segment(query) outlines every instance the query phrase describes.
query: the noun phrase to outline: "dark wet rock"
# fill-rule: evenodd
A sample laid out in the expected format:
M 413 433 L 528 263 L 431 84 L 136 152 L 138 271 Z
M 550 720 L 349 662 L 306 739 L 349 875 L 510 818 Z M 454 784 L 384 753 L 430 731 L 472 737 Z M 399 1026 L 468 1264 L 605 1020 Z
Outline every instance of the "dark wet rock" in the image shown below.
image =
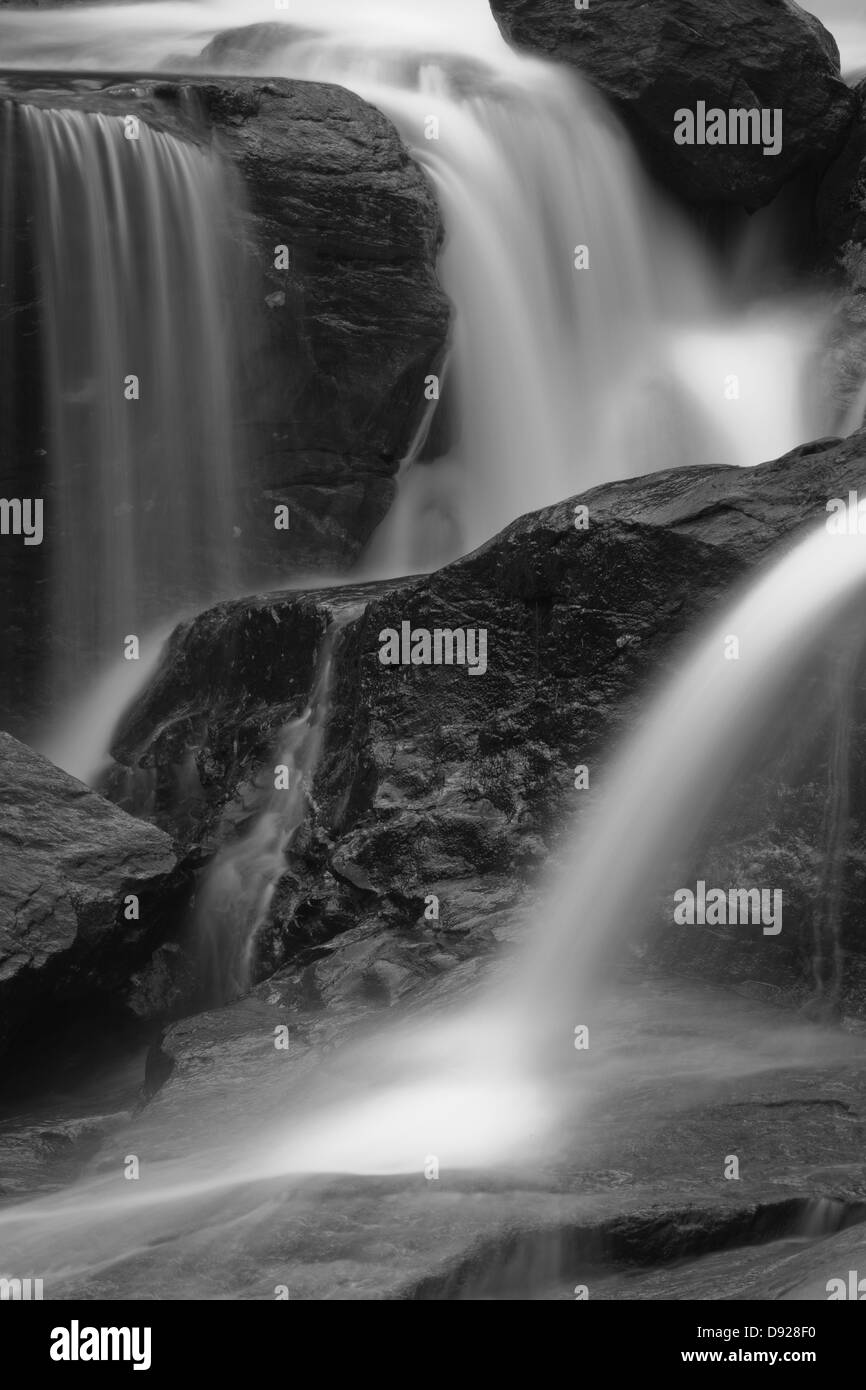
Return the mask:
M 147 811 L 202 865 L 219 845 L 247 832 L 261 803 L 256 781 L 273 761 L 278 731 L 305 706 L 321 636 L 334 615 L 355 606 L 335 644 L 331 712 L 306 822 L 294 840 L 260 940 L 259 974 L 311 956 L 352 932 L 423 942 L 430 956 L 467 936 L 481 950 L 495 914 L 517 902 L 566 835 L 577 809 L 573 770 L 578 763 L 597 766 L 632 725 L 648 689 L 680 662 L 676 643 L 771 551 L 826 516 L 826 502 L 863 482 L 865 437 L 823 440 L 756 469 L 694 468 L 601 486 L 583 497 L 591 518 L 587 532 L 574 529 L 574 500 L 520 519 L 471 556 L 429 577 L 299 594 L 269 594 L 216 607 L 175 632 L 159 672 L 118 733 L 113 794 L 133 809 L 144 785 Z M 714 829 L 712 870 L 732 882 L 770 882 L 786 891 L 783 944 L 744 928 L 712 942 L 663 933 L 658 949 L 669 964 L 804 1006 L 818 986 L 811 960 L 818 939 L 828 952 L 837 929 L 845 945 L 844 977 L 819 981 L 844 1014 L 866 1012 L 866 957 L 858 924 L 866 897 L 866 863 L 855 833 L 834 862 L 844 881 L 841 922 L 819 921 L 814 906 L 827 861 L 825 825 L 838 692 L 834 633 L 827 651 L 808 669 L 788 705 L 789 723 L 782 720 Z M 387 668 L 379 662 L 380 632 L 408 621 L 414 627 L 487 628 L 489 671 L 479 678 L 456 666 Z M 866 713 L 857 695 L 850 712 L 852 749 L 866 741 Z M 860 780 L 849 789 L 855 825 L 866 821 Z M 390 998 L 391 978 L 372 988 Z M 438 898 L 438 915 L 424 915 L 431 898 Z
M 59 1034 L 71 1009 L 82 1014 L 123 1013 L 123 998 L 131 968 L 146 960 L 177 914 L 183 881 L 169 837 L 155 826 L 136 820 L 5 733 L 0 735 L 4 803 L 0 822 L 0 1048 L 20 1040 L 21 1031 L 44 1041 Z
M 448 931 L 482 915 L 536 871 L 567 810 L 576 749 L 598 749 L 625 715 L 616 705 L 697 611 L 693 576 L 702 572 L 716 597 L 737 572 L 736 560 L 660 528 L 601 522 L 585 537 L 576 535 L 565 505 L 517 524 L 471 559 L 427 579 L 353 590 L 364 609 L 341 633 L 335 652 L 331 718 L 311 796 L 312 813 L 293 846 L 261 945 L 271 961 L 327 941 L 357 924 L 408 930 L 423 916 L 426 897 L 436 895 L 442 906 L 431 931 Z M 146 783 L 149 811 L 199 860 L 249 826 L 260 802 L 255 781 L 273 759 L 279 730 L 304 707 L 320 636 L 342 602 L 337 589 L 316 594 L 264 596 L 215 608 L 174 634 L 160 673 L 122 727 L 114 753 L 132 774 L 114 785 L 124 804 L 135 806 L 136 783 Z M 459 611 L 463 624 L 490 628 L 492 647 L 488 674 L 472 679 L 463 668 L 386 670 L 378 660 L 379 632 L 402 624 L 451 627 Z
M 124 991 L 124 1001 L 127 1010 L 134 1019 L 143 1021 L 170 1016 L 183 1012 L 189 1000 L 196 997 L 199 987 L 194 964 L 178 941 L 170 940 L 162 943 L 144 963 L 130 975 Z M 175 919 L 180 928 L 184 926 L 189 902 L 185 900 L 179 907 Z
M 862 389 L 866 373 L 866 81 L 856 87 L 858 106 L 857 118 L 839 155 L 829 167 L 818 188 L 816 200 L 816 220 L 821 254 L 825 268 L 829 270 L 841 289 L 830 359 L 836 391 L 841 399 L 858 411 L 860 423 L 866 410 Z
M 854 116 L 855 99 L 840 77 L 838 46 L 818 20 L 788 0 L 726 0 L 725 5 L 709 5 L 689 0 L 595 0 L 582 11 L 560 0 L 491 0 L 491 8 L 506 39 L 521 48 L 574 65 L 618 108 L 656 173 L 688 202 L 738 204 L 751 210 L 769 202 L 787 182 L 805 172 L 822 170 L 840 147 Z M 765 156 L 760 145 L 702 147 L 674 144 L 674 112 L 685 107 L 694 111 L 698 100 L 722 109 L 763 107 L 783 110 L 783 144 L 779 155 Z
M 849 269 L 861 279 L 866 279 L 866 268 L 861 264 L 866 255 L 866 150 L 866 81 L 854 88 L 857 101 L 856 118 L 841 150 L 826 172 L 819 187 L 816 202 L 819 230 L 826 244 L 832 247 L 841 255 L 850 255 L 852 263 Z M 859 266 L 853 263 L 856 258 L 860 261 Z

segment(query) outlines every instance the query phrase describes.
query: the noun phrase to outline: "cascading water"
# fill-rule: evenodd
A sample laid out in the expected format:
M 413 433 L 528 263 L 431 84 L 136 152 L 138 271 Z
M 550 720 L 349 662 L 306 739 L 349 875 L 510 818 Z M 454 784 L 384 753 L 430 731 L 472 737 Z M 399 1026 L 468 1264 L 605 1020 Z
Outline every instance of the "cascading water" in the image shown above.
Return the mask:
M 447 233 L 439 275 L 455 309 L 452 348 L 441 397 L 452 439 L 434 461 L 427 446 L 404 462 L 397 500 L 366 555 L 367 573 L 392 576 L 432 568 L 474 548 L 518 515 L 606 480 L 684 464 L 755 464 L 829 431 L 836 422 L 810 389 L 810 374 L 819 353 L 826 311 L 794 296 L 763 300 L 759 293 L 738 308 L 718 266 L 686 223 L 655 194 L 618 122 L 587 85 L 567 70 L 512 53 L 494 36 L 467 76 L 465 56 L 430 55 L 410 33 L 398 53 L 396 37 L 380 52 L 360 28 L 348 38 L 342 25 L 280 39 L 278 25 L 263 36 L 241 32 L 234 47 L 206 53 L 202 65 L 230 72 L 240 56 L 249 70 L 343 83 L 389 114 L 436 187 Z M 443 31 L 442 49 L 454 47 Z
M 233 436 L 238 370 L 237 292 L 241 281 L 231 232 L 241 196 L 235 182 L 211 153 L 142 124 L 131 131 L 122 117 L 6 104 L 4 118 L 24 143 L 34 207 L 46 391 L 50 412 L 48 445 L 51 498 L 47 522 L 54 660 L 53 681 L 58 707 L 86 685 L 104 690 L 131 634 L 141 641 L 152 624 L 196 600 L 203 603 L 235 588 L 233 546 L 236 521 Z M 42 740 L 61 763 L 80 762 L 78 730 Z
M 579 84 L 552 69 L 477 44 L 483 95 L 466 96 L 458 67 L 425 38 L 408 45 L 408 63 L 354 50 L 343 33 L 285 44 L 282 71 L 344 80 L 390 112 L 437 185 L 449 230 L 442 274 L 457 311 L 447 383 L 450 446 L 436 463 L 407 459 L 400 498 L 369 559 L 380 570 L 419 569 L 482 540 L 515 514 L 604 478 L 680 462 L 755 462 L 828 427 L 799 389 L 821 332 L 821 313 L 791 300 L 734 312 L 696 240 L 652 195 L 614 122 Z M 307 1097 L 280 1076 L 264 1105 L 240 1106 L 224 1150 L 208 1150 L 192 1127 L 187 1159 L 152 1164 L 131 1196 L 103 1173 L 81 1189 L 0 1212 L 4 1261 L 36 1270 L 104 1268 L 125 1254 L 149 1257 L 165 1234 L 201 1235 L 185 1208 L 196 1198 L 218 1238 L 235 1217 L 223 1199 L 227 1186 L 313 1172 L 417 1172 L 429 1153 L 451 1169 L 502 1164 L 520 1153 L 537 1163 L 552 1127 L 574 1108 L 574 1075 L 563 1080 L 573 1026 L 592 1007 L 603 951 L 652 905 L 667 868 L 693 838 L 774 715 L 803 652 L 866 584 L 866 546 L 820 532 L 787 553 L 703 639 L 609 772 L 590 825 L 575 832 L 570 866 L 541 908 L 528 946 L 473 1007 L 389 1029 L 340 1058 L 338 1085 L 319 1073 Z M 158 285 L 204 287 L 191 263 L 179 274 L 158 227 L 182 227 L 188 196 L 215 212 L 222 199 L 209 157 L 156 135 L 134 167 L 110 119 L 39 112 L 23 118 L 44 160 L 42 233 L 54 265 L 65 250 L 63 209 L 75 191 L 114 287 L 129 290 L 143 333 L 145 374 L 172 392 L 152 344 L 163 343 L 172 292 L 145 304 L 133 279 L 137 253 Z M 200 890 L 199 924 L 211 947 L 216 992 L 225 999 L 247 986 L 258 933 L 306 806 L 327 717 L 333 629 L 322 650 L 308 710 L 285 728 L 273 758 L 288 771 L 288 789 L 257 787 L 249 833 L 218 854 Z M 139 371 L 124 336 L 125 308 L 102 295 L 82 367 L 70 346 L 75 304 L 59 281 L 47 287 L 62 312 L 52 373 L 72 473 L 119 441 L 123 453 L 108 519 L 123 542 L 131 507 L 147 516 L 151 495 L 166 495 L 155 415 L 142 442 L 115 398 L 99 423 L 92 414 L 93 387 Z M 93 66 L 136 60 L 136 23 L 150 29 L 149 58 L 167 46 L 153 40 L 154 24 L 187 43 L 203 12 L 173 5 L 122 10 L 126 33 L 97 44 L 94 27 L 108 13 L 58 17 L 58 34 L 88 33 Z M 133 627 L 121 602 L 93 620 L 79 611 L 77 574 L 58 620 L 74 646 L 77 622 L 95 645 Z M 103 582 L 147 588 L 138 553 L 98 552 L 94 562 Z M 208 482 L 197 546 L 212 556 L 229 516 Z M 199 380 L 189 419 L 206 419 L 217 405 Z M 208 351 L 221 341 L 212 317 L 214 298 L 187 318 L 208 324 Z M 99 217 L 107 209 L 131 239 L 104 237 Z M 214 6 L 208 23 L 250 19 L 249 12 Z M 440 140 L 424 143 L 423 126 L 433 107 L 440 121 Z M 724 661 L 725 637 L 739 637 L 740 661 Z M 574 246 L 589 247 L 589 269 L 574 268 Z M 89 171 L 77 185 L 63 153 Z M 188 587 L 161 550 L 176 592 Z M 178 416 L 165 433 L 183 439 L 183 409 Z M 208 241 L 203 221 L 194 221 L 196 246 Z M 196 342 L 183 344 L 185 360 L 197 365 Z M 98 258 L 80 246 L 92 279 Z M 190 526 L 201 520 L 184 497 Z
M 652 913 L 654 898 L 673 862 L 697 837 L 763 737 L 771 719 L 789 699 L 790 682 L 828 626 L 839 621 L 846 602 L 866 585 L 866 542 L 859 536 L 837 536 L 822 528 L 798 544 L 751 585 L 740 603 L 707 633 L 675 679 L 652 705 L 606 776 L 603 794 L 556 890 L 546 904 L 540 931 L 534 935 L 520 978 L 521 1005 L 531 1020 L 543 1006 L 547 1026 L 562 1029 L 591 999 L 598 959 L 607 944 Z M 739 640 L 739 660 L 726 660 L 726 643 L 732 634 Z M 849 643 L 848 627 L 841 622 L 842 634 Z
M 533 1181 L 549 1148 L 562 1140 L 563 1127 L 578 1136 L 582 1095 L 569 1062 L 573 1023 L 597 1009 L 599 956 L 615 937 L 629 929 L 654 897 L 671 860 L 690 841 L 788 699 L 786 683 L 810 647 L 837 621 L 846 632 L 849 605 L 866 590 L 866 543 L 863 538 L 830 536 L 824 529 L 806 537 L 755 581 L 737 604 L 709 628 L 610 770 L 591 824 L 576 832 L 568 867 L 537 914 L 537 926 L 511 966 L 509 982 L 496 975 L 478 1001 L 459 1013 L 399 1023 L 342 1053 L 337 1076 L 317 1075 L 313 1095 L 291 1092 L 291 1122 L 273 1115 L 274 1095 L 268 1090 L 265 1111 L 242 1111 L 239 1130 L 219 1150 L 196 1149 L 191 1160 L 152 1165 L 150 1180 L 132 1197 L 117 1193 L 117 1178 L 98 1176 L 78 1188 L 0 1211 L 2 1247 L 8 1268 L 56 1271 L 59 1279 L 108 1268 L 124 1257 L 149 1257 L 156 1243 L 183 1228 L 193 1203 L 199 1212 L 190 1229 L 206 1240 L 220 1240 L 226 1190 L 253 1184 L 236 1220 L 255 1226 L 263 1217 L 256 1183 L 309 1173 L 414 1173 L 431 1153 L 449 1170 L 502 1166 L 531 1154 Z M 765 1037 L 726 1037 L 726 1060 L 716 1050 L 655 1060 L 685 1078 L 760 1073 L 789 1065 L 800 1049 L 827 1051 L 828 1038 L 779 1023 L 772 1048 Z M 725 638 L 739 636 L 741 660 L 725 661 Z M 323 652 L 317 686 L 326 680 L 327 655 Z M 630 1052 L 625 1060 L 630 1071 L 641 1064 Z
M 652 917 L 665 876 L 699 835 L 781 711 L 790 704 L 789 681 L 834 622 L 850 641 L 849 605 L 866 590 L 866 539 L 831 534 L 823 527 L 800 542 L 753 582 L 741 600 L 705 633 L 669 685 L 658 696 L 609 771 L 587 827 L 576 829 L 564 873 L 537 910 L 537 925 L 512 964 L 509 983 L 498 977 L 478 1003 L 461 1016 L 418 1027 L 401 1038 L 387 1033 L 359 1053 L 356 1064 L 365 1081 L 363 1099 L 312 1115 L 307 1127 L 294 1126 L 281 1151 L 284 1170 L 393 1172 L 408 1168 L 423 1143 L 456 1167 L 501 1162 L 540 1142 L 566 1104 L 575 1105 L 574 1082 L 568 1066 L 575 1026 L 599 1012 L 600 969 L 611 946 Z M 726 660 L 726 644 L 731 634 L 739 638 L 739 660 Z
M 390 576 L 430 569 L 476 547 L 514 517 L 605 480 L 683 464 L 755 464 L 842 426 L 810 389 L 828 310 L 813 300 L 725 283 L 719 266 L 687 224 L 654 192 L 612 112 L 572 72 L 509 51 L 484 0 L 416 9 L 392 1 L 359 11 L 341 0 L 297 0 L 290 15 L 256 15 L 228 0 L 198 8 L 171 4 L 114 11 L 107 38 L 96 38 L 91 12 L 65 16 L 49 46 L 52 64 L 131 67 L 141 44 L 154 62 L 156 27 L 165 35 L 160 61 L 175 69 L 279 75 L 339 82 L 388 113 L 437 188 L 447 234 L 439 275 L 454 305 L 453 343 L 439 408 L 445 424 L 435 432 L 438 457 L 421 432 L 417 450 L 404 461 L 397 500 L 365 556 L 365 573 Z M 8 22 L 8 50 L 15 65 L 34 60 L 25 20 Z M 202 48 L 215 33 L 244 25 L 233 39 Z M 588 268 L 576 269 L 575 250 L 588 250 Z
M 40 740 L 39 747 L 45 757 L 85 783 L 95 785 L 112 764 L 108 751 L 110 740 L 124 710 L 130 707 L 138 694 L 157 673 L 166 641 L 182 614 L 145 632 L 140 640 L 139 659 L 133 662 L 122 659 L 106 664 L 101 674 L 86 684 L 79 696 L 68 705 L 61 718 L 56 719 Z
M 331 672 L 335 645 L 339 631 L 352 615 L 352 609 L 343 609 L 327 631 L 318 654 L 315 677 L 306 709 L 283 728 L 276 743 L 274 767 L 262 770 L 253 791 L 251 807 L 252 824 L 240 838 L 225 842 L 206 869 L 197 896 L 195 919 L 205 964 L 206 986 L 214 1002 L 223 1002 L 245 992 L 250 984 L 257 936 L 266 920 L 273 893 L 286 868 L 286 853 L 307 815 L 313 776 L 318 763 L 329 714 Z

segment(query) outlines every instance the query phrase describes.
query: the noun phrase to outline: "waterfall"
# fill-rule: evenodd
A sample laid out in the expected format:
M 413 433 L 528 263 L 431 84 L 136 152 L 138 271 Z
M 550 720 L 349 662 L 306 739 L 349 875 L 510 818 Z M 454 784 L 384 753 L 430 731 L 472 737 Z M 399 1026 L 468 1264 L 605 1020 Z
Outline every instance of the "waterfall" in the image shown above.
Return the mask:
M 304 712 L 284 725 L 275 744 L 274 763 L 258 772 L 247 809 L 251 823 L 240 837 L 225 842 L 203 873 L 195 908 L 195 925 L 203 957 L 206 989 L 213 1002 L 224 1002 L 246 992 L 252 982 L 257 938 L 265 923 L 276 886 L 286 869 L 286 853 L 306 818 L 311 796 L 311 784 L 319 760 L 329 714 L 332 664 L 337 635 L 356 610 L 350 606 L 343 609 L 328 628 L 319 650 L 311 692 Z
M 232 236 L 240 199 L 239 186 L 210 152 L 143 124 L 133 128 L 121 117 L 6 103 L 4 118 L 23 142 L 35 233 L 48 429 L 49 495 L 45 510 L 56 704 L 87 685 L 104 684 L 113 664 L 124 660 L 124 643 L 193 601 L 206 602 L 233 589 L 236 507 L 232 434 L 238 373 L 238 314 L 231 314 L 240 280 Z
M 401 469 L 397 501 L 366 554 L 365 573 L 388 577 L 431 569 L 470 551 L 519 515 L 608 480 L 686 464 L 754 465 L 830 431 L 836 423 L 810 384 L 827 321 L 827 307 L 798 294 L 767 296 L 723 281 L 722 268 L 688 223 L 654 190 L 617 118 L 588 85 L 568 69 L 511 52 L 496 34 L 459 55 L 444 15 L 436 49 L 402 16 L 392 15 L 378 47 L 369 26 L 346 33 L 344 13 L 316 11 L 311 33 L 240 31 L 234 43 L 206 50 L 200 65 L 206 70 L 244 70 L 342 83 L 388 114 L 436 188 L 446 232 L 439 277 L 454 306 L 452 345 L 431 440 L 423 435 Z
M 574 828 L 568 866 L 542 903 L 523 951 L 512 960 L 508 980 L 496 973 L 480 997 L 443 1014 L 440 1003 L 358 1039 L 340 1052 L 339 1067 L 318 1069 L 315 1087 L 288 1089 L 291 1111 L 267 1089 L 268 1111 L 233 1107 L 222 1146 L 187 1135 L 187 1150 L 154 1162 L 136 1194 L 119 1193 L 117 1174 L 98 1173 L 70 1190 L 8 1205 L 0 1215 L 4 1260 L 9 1272 L 31 1268 L 74 1280 L 166 1246 L 174 1264 L 180 1239 L 212 1240 L 215 1253 L 224 1239 L 227 1195 L 271 1178 L 280 1182 L 315 1173 L 417 1173 L 430 1154 L 448 1171 L 496 1169 L 522 1160 L 521 1187 L 545 1181 L 546 1159 L 564 1130 L 578 1153 L 581 1091 L 575 1076 L 571 1031 L 596 1001 L 599 953 L 638 920 L 671 862 L 710 814 L 789 699 L 789 680 L 808 651 L 830 627 L 849 640 L 852 605 L 866 590 L 866 544 L 862 537 L 830 536 L 824 528 L 799 541 L 758 576 L 721 618 L 710 622 L 677 674 L 658 696 L 607 775 L 590 823 Z M 669 1086 L 683 1077 L 759 1076 L 820 1056 L 841 1067 L 853 1064 L 840 1036 L 780 1020 L 772 1029 L 772 1048 L 749 1014 L 747 1037 L 737 1038 L 738 1015 L 702 996 L 694 1007 L 717 1014 L 712 1041 L 722 1040 L 722 1049 L 682 1056 L 675 1032 L 668 1049 L 646 1060 L 627 1046 L 605 1063 L 602 1078 L 616 1104 L 623 1071 L 633 1080 L 661 1066 Z M 837 1226 L 835 1212 L 819 1204 L 803 1215 L 803 1234 L 818 1235 Z M 311 709 L 326 693 L 331 649 L 326 635 L 310 702 Z M 725 661 L 725 641 L 733 633 L 740 638 L 740 660 Z M 286 813 L 271 842 L 292 831 L 293 813 Z M 249 1204 L 269 1214 L 257 1185 Z M 299 748 L 290 724 L 280 747 Z M 275 810 L 268 792 L 259 807 L 266 819 Z M 296 766 L 311 768 L 314 755 L 295 757 Z M 660 1017 L 654 1025 L 662 1034 L 673 1020 Z M 249 900 L 260 902 L 261 878 Z
M 836 626 L 844 645 L 840 666 L 848 678 L 863 641 L 850 650 L 852 617 L 844 606 L 866 589 L 866 543 L 861 536 L 835 536 L 822 527 L 787 552 L 753 582 L 738 604 L 708 629 L 691 653 L 686 653 L 673 680 L 650 705 L 604 778 L 602 791 L 583 830 L 575 833 L 566 871 L 545 902 L 520 971 L 519 995 L 510 1004 L 532 1033 L 543 1016 L 543 1032 L 571 1033 L 597 988 L 598 961 L 611 944 L 651 917 L 666 873 L 693 843 L 766 737 L 771 722 L 791 700 L 791 683 L 821 638 Z M 726 660 L 726 645 L 733 634 L 739 641 L 739 660 Z M 838 739 L 848 736 L 844 685 Z
M 39 751 L 56 765 L 91 786 L 98 786 L 104 774 L 114 766 L 109 751 L 112 736 L 122 716 L 156 675 L 163 657 L 165 643 L 178 623 L 187 615 L 179 613 L 142 634 L 138 660 L 133 662 L 121 658 L 107 664 L 64 709 L 61 717 L 54 719 L 39 741 Z
M 573 828 L 564 869 L 537 906 L 533 927 L 505 970 L 493 973 L 477 1001 L 445 1015 L 403 1023 L 356 1047 L 341 1068 L 342 1096 L 329 1104 L 327 1099 L 271 1142 L 274 1171 L 411 1172 L 415 1155 L 432 1151 L 454 1168 L 501 1163 L 539 1153 L 581 1098 L 574 1061 L 574 1026 L 600 1018 L 600 967 L 608 951 L 653 914 L 665 877 L 708 822 L 790 701 L 790 682 L 828 630 L 838 629 L 849 662 L 853 606 L 866 591 L 866 542 L 862 537 L 834 536 L 822 527 L 770 564 L 722 617 L 710 622 L 602 778 L 601 791 L 590 816 Z M 738 636 L 740 660 L 726 660 L 726 643 L 731 634 Z
M 171 67 L 333 81 L 351 88 L 389 115 L 436 188 L 447 233 L 439 273 L 454 307 L 452 346 L 430 435 L 422 431 L 401 469 L 397 499 L 364 558 L 364 573 L 391 576 L 433 568 L 475 548 L 518 515 L 607 480 L 684 464 L 755 464 L 841 426 L 811 384 L 827 323 L 828 305 L 797 294 L 767 293 L 728 274 L 687 222 L 655 191 L 609 106 L 570 70 L 511 51 L 499 35 L 486 0 L 443 0 L 428 12 L 385 0 L 363 12 L 341 0 L 299 0 L 269 24 L 249 26 L 250 11 L 233 0 L 213 0 L 199 9 L 177 4 L 114 9 L 106 37 L 99 36 L 98 10 L 63 14 L 49 36 L 24 17 L 0 17 L 12 63 L 131 68 L 141 51 Z

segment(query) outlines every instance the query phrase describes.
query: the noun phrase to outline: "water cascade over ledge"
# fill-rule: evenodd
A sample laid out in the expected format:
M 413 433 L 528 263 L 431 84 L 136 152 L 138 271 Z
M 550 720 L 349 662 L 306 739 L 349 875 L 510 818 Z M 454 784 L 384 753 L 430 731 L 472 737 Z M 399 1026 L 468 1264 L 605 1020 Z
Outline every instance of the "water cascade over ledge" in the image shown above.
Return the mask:
M 257 936 L 265 921 L 275 887 L 286 870 L 286 853 L 305 818 L 330 710 L 331 678 L 334 649 L 341 628 L 352 618 L 352 607 L 343 609 L 323 637 L 307 708 L 280 731 L 274 751 L 274 766 L 263 768 L 251 795 L 250 822 L 237 838 L 227 839 L 205 870 L 197 894 L 195 917 L 209 997 L 220 1004 L 246 992 L 252 980 Z
M 833 411 L 820 401 L 814 380 L 828 308 L 810 295 L 764 293 L 759 283 L 726 284 L 721 266 L 681 214 L 654 190 L 621 125 L 608 106 L 574 73 L 491 44 L 476 61 L 449 52 L 454 38 L 442 32 L 442 54 L 428 55 L 395 37 L 379 52 L 360 28 L 352 40 L 339 25 L 312 35 L 269 36 L 265 52 L 245 52 L 243 30 L 234 51 L 203 58 L 203 67 L 230 71 L 240 56 L 245 70 L 346 84 L 389 115 L 435 187 L 447 230 L 438 273 L 455 310 L 451 348 L 431 437 L 422 433 L 401 469 L 397 500 L 368 548 L 363 573 L 387 577 L 434 568 L 474 549 L 519 515 L 604 481 L 689 464 L 755 465 L 836 427 Z M 771 252 L 773 232 L 759 226 L 744 234 L 741 260 Z
M 229 324 L 243 318 L 235 220 L 243 203 L 239 183 L 214 154 L 157 129 L 116 116 L 5 103 L 6 145 L 22 143 L 33 214 L 47 420 L 50 619 L 53 642 L 51 677 L 58 707 L 96 685 L 105 694 L 131 635 L 141 643 L 152 626 L 194 602 L 200 605 L 235 590 L 238 515 L 234 431 L 242 333 Z M 79 737 L 70 729 L 45 735 L 42 742 L 61 763 L 79 768 Z

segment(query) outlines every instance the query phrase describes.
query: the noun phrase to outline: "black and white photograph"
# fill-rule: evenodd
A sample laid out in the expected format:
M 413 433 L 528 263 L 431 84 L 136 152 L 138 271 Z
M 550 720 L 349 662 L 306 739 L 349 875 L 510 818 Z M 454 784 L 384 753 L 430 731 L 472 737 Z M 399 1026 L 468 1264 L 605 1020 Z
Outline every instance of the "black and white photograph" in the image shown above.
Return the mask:
M 30 1375 L 47 1375 L 219 1373 L 221 1348 L 253 1337 L 276 1375 L 273 1339 L 302 1334 L 297 1312 L 241 1310 L 253 1302 L 548 1301 L 579 1303 L 567 1325 L 611 1372 L 710 1363 L 808 1364 L 838 1385 L 833 1357 L 859 1351 L 850 1317 L 815 1305 L 866 1299 L 866 4 L 859 0 L 0 0 L 0 1328 Z M 182 1352 L 198 1304 L 212 1304 L 206 1364 Z

